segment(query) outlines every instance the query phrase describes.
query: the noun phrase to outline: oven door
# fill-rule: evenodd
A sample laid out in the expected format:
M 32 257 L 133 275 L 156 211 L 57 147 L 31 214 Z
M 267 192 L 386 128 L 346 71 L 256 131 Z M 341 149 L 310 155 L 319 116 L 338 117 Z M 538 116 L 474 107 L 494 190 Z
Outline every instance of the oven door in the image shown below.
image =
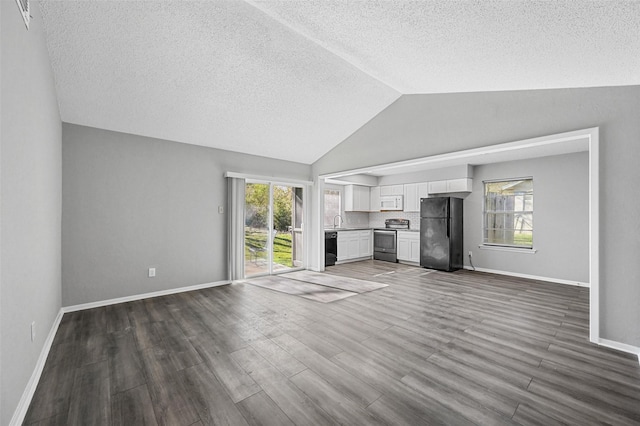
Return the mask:
M 374 259 L 383 260 L 394 262 L 397 262 L 397 255 L 396 230 L 374 230 Z

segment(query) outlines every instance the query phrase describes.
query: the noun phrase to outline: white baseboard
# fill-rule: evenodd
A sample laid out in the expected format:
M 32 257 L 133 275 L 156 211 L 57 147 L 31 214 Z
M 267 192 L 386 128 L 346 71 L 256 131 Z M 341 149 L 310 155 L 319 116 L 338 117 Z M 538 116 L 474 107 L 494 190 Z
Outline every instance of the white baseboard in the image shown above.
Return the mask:
M 64 307 L 61 309 L 65 313 L 72 312 L 106 306 L 121 303 L 168 295 L 173 294 L 201 289 L 214 287 L 231 284 L 231 281 L 219 281 L 217 282 L 207 283 L 190 286 L 171 289 L 117 298 L 100 301 L 92 302 Z
M 476 267 L 474 271 L 483 272 L 516 277 L 536 280 L 549 282 L 561 284 L 577 286 L 584 287 L 590 287 L 589 283 L 547 277 L 525 274 L 489 269 Z M 465 265 L 464 268 L 466 270 L 474 270 L 472 267 Z
M 357 262 L 365 260 L 372 260 L 373 258 L 372 256 L 368 256 L 366 257 L 361 257 L 344 260 L 337 260 L 335 264 L 337 265 L 342 264 L 348 263 Z
M 55 336 L 64 313 L 62 309 L 60 309 L 52 325 L 45 341 L 42 349 L 33 372 L 25 389 L 9 424 L 11 426 L 18 426 L 22 424 L 26 415 L 30 404 L 35 392 L 40 379 L 48 356 Z
M 599 338 L 595 343 L 601 346 L 632 354 L 637 356 L 640 365 L 640 347 L 637 347 L 630 345 L 606 339 Z

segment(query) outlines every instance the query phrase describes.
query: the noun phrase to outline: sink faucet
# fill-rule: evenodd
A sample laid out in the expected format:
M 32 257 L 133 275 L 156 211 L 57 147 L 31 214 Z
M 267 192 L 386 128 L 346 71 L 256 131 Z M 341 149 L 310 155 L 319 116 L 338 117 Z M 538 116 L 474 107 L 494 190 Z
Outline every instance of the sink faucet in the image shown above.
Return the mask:
M 335 215 L 333 221 L 333 225 L 334 229 L 339 227 L 339 226 L 343 220 L 341 216 L 342 215 Z M 337 225 L 336 223 L 336 219 L 339 218 L 338 223 Z

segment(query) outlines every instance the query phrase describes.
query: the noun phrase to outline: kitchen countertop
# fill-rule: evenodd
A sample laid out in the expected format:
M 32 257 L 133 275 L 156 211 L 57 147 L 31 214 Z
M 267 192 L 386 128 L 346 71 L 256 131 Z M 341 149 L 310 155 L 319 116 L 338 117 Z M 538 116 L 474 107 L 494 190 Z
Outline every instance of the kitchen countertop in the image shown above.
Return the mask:
M 366 230 L 370 230 L 373 228 L 365 227 L 360 227 L 346 228 L 342 227 L 344 228 L 325 228 L 325 232 L 344 231 L 353 231 Z

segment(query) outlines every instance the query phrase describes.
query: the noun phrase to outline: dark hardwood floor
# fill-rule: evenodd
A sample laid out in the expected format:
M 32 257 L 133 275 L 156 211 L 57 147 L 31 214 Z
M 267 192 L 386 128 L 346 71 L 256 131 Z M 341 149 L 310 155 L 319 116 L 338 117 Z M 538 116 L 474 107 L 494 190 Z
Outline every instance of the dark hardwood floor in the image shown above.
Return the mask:
M 640 424 L 640 368 L 636 357 L 588 344 L 588 289 L 467 271 L 444 273 L 377 261 L 369 261 L 333 266 L 326 272 L 390 284 L 385 288 L 326 304 L 249 285 L 239 284 L 109 306 L 64 315 L 24 424 L 51 425 L 203 425 L 207 424 L 254 425 L 403 425 L 437 424 L 450 425 L 493 424 Z

